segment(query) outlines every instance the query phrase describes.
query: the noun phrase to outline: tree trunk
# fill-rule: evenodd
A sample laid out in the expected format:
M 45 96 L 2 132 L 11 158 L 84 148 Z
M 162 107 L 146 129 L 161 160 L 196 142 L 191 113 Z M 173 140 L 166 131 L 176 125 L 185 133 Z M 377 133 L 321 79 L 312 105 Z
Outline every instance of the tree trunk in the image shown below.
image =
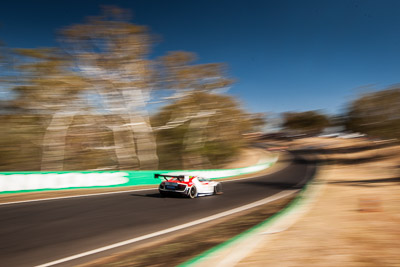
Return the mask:
M 151 128 L 149 117 L 145 108 L 147 101 L 145 92 L 140 89 L 125 89 L 127 90 L 122 90 L 122 94 L 128 114 L 129 120 L 128 124 L 132 131 L 135 144 L 136 144 L 136 154 L 140 165 L 140 169 L 158 169 L 158 162 L 157 147 L 155 138 L 152 127 Z
M 133 134 L 133 138 L 135 142 L 136 148 L 136 152 L 137 158 L 139 162 L 140 169 L 158 169 L 158 160 L 156 140 L 155 139 L 152 128 L 150 125 L 149 119 L 145 117 L 138 114 L 129 114 L 129 125 Z
M 102 117 L 94 116 L 94 121 L 88 121 L 88 123 L 94 123 L 98 125 L 103 125 L 112 131 L 114 144 L 113 148 L 117 161 L 118 169 L 123 170 L 128 170 L 137 169 L 139 165 L 133 140 L 133 135 L 130 128 L 124 125 L 124 120 L 121 116 L 115 115 L 113 116 L 104 116 Z M 116 116 L 120 117 L 117 120 Z
M 200 150 L 204 146 L 205 142 L 205 129 L 209 121 L 209 116 L 194 118 L 190 123 L 186 134 L 184 138 L 184 149 L 185 151 L 183 157 L 183 165 L 184 169 L 195 168 L 203 168 L 208 161 L 208 160 L 201 155 Z
M 109 127 L 113 132 L 114 141 L 115 147 L 115 154 L 117 158 L 120 171 L 121 170 L 134 169 L 140 166 L 137 155 L 135 149 L 135 145 L 130 141 L 134 139 L 130 130 L 124 127 L 118 126 L 113 127 Z
M 52 117 L 49 125 L 46 130 L 43 141 L 42 146 L 42 156 L 41 171 L 62 171 L 64 167 L 65 154 L 66 146 L 66 139 L 68 130 L 73 120 L 75 113 L 55 113 Z

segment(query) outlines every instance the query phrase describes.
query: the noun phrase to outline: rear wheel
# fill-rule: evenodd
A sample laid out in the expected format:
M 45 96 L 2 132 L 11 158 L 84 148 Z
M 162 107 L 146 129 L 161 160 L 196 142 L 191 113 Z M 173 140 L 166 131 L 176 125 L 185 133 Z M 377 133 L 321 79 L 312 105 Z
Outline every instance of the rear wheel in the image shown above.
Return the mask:
M 191 198 L 195 198 L 197 195 L 197 188 L 194 186 L 193 185 L 190 189 L 189 193 L 189 197 Z
M 222 194 L 222 186 L 219 182 L 214 188 L 214 194 Z
M 167 193 L 166 195 L 166 192 L 159 190 L 160 196 L 162 197 L 166 197 Z

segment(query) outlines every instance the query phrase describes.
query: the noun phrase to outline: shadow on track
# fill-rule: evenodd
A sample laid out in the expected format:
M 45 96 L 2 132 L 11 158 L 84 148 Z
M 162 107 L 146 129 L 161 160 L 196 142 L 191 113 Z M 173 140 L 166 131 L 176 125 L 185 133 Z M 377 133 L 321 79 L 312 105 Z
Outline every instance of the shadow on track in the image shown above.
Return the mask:
M 157 198 L 165 198 L 158 193 L 152 193 L 150 194 L 130 194 L 130 196 L 138 197 L 142 197 Z
M 261 187 L 267 187 L 272 188 L 285 190 L 286 189 L 298 189 L 302 188 L 303 185 L 299 185 L 288 182 L 282 182 L 264 181 L 250 181 L 248 182 L 241 182 L 241 184 L 252 185 L 250 186 Z

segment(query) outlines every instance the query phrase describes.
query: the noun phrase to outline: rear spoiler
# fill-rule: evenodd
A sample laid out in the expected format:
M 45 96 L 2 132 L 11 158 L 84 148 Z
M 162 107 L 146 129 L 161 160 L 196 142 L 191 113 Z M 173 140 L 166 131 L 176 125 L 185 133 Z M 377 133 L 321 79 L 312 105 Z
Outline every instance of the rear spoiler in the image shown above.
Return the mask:
M 157 178 L 161 177 L 167 180 L 167 178 L 173 178 L 184 179 L 185 176 L 183 175 L 168 175 L 160 174 L 156 174 L 155 173 L 154 178 L 158 179 Z

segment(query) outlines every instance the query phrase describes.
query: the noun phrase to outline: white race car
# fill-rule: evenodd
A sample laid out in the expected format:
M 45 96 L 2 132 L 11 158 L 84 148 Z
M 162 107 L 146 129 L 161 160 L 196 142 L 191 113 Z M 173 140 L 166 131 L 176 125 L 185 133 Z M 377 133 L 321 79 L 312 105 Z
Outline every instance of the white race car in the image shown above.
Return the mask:
M 217 194 L 222 194 L 222 187 L 221 183 L 207 179 L 198 176 L 178 175 L 171 175 L 155 174 L 155 178 L 161 177 L 165 179 L 159 186 L 159 191 L 162 196 L 177 194 L 186 196 L 191 198 L 195 198 L 199 196 L 203 196 Z

